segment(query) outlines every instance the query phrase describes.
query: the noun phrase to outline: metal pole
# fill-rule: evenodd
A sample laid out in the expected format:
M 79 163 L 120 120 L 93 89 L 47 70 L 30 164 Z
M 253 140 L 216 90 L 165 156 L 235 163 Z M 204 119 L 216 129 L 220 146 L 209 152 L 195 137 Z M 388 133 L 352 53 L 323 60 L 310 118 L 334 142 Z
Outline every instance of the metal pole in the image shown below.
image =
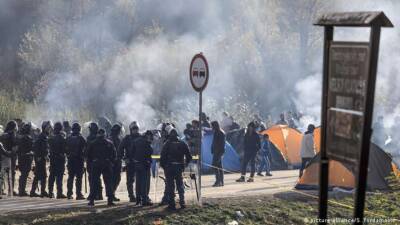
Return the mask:
M 378 59 L 379 48 L 380 32 L 381 27 L 377 26 L 372 26 L 371 29 L 369 46 L 370 48 L 369 71 L 368 75 L 367 92 L 365 99 L 365 109 L 364 122 L 363 126 L 364 130 L 362 138 L 362 143 L 360 157 L 360 162 L 358 174 L 356 197 L 356 205 L 354 213 L 355 220 L 354 224 L 363 224 L 364 215 L 365 197 L 366 188 L 367 184 L 370 142 L 372 131 L 371 127 L 373 115 L 375 88 Z
M 202 108 L 202 92 L 203 91 L 199 92 L 199 124 L 200 122 L 199 131 L 199 140 L 198 163 L 198 201 L 199 205 L 202 205 L 201 196 L 201 177 L 202 159 L 202 150 L 201 152 L 202 146 L 202 124 L 201 120 Z
M 319 224 L 323 225 L 327 224 L 328 185 L 329 171 L 329 160 L 327 156 L 326 149 L 326 140 L 327 118 L 327 114 L 328 110 L 327 107 L 328 103 L 329 75 L 329 52 L 330 44 L 333 39 L 333 26 L 326 26 L 324 30 L 324 44 L 323 67 L 323 85 L 322 100 L 321 123 L 321 134 L 320 157 L 321 155 L 320 163 L 319 198 Z

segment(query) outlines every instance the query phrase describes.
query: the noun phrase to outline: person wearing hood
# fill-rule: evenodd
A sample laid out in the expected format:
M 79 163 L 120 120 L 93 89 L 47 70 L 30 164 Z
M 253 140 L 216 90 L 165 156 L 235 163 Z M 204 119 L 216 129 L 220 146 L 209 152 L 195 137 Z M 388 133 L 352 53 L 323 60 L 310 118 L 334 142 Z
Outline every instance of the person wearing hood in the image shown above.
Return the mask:
M 91 167 L 92 169 L 91 161 L 87 160 L 86 159 L 86 166 L 88 174 L 89 184 L 90 189 L 92 189 L 91 185 L 95 182 L 97 185 L 98 189 L 98 193 L 96 193 L 96 200 L 103 200 L 103 189 L 101 180 L 99 179 L 95 181 L 92 182 L 92 174 Z M 87 145 L 88 145 L 96 140 L 99 129 L 99 127 L 97 123 L 93 122 L 89 124 L 89 134 L 86 140 L 87 140 Z M 87 152 L 85 152 L 85 158 L 87 159 Z
M 121 138 L 120 137 L 122 129 L 122 127 L 118 124 L 114 124 L 111 129 L 111 133 L 109 137 L 117 151 L 116 154 L 116 159 L 113 163 L 113 174 L 112 179 L 113 199 L 115 201 L 121 201 L 115 195 L 115 193 L 119 185 L 121 180 L 122 164 L 123 152 L 121 152 L 119 146 L 121 142 Z
M 192 159 L 188 146 L 185 142 L 181 141 L 178 137 L 177 131 L 174 129 L 169 132 L 169 137 L 162 150 L 160 160 L 160 165 L 164 170 L 166 177 L 166 191 L 168 203 L 168 208 L 172 210 L 176 210 L 175 201 L 175 184 L 178 191 L 179 197 L 179 203 L 181 208 L 185 208 L 184 186 L 182 174 L 185 168 L 189 164 Z
M 111 141 L 106 138 L 106 133 L 104 129 L 99 129 L 98 134 L 96 138 L 93 142 L 89 143 L 87 150 L 87 159 L 91 166 L 92 176 L 90 188 L 89 201 L 88 206 L 94 206 L 94 202 L 96 199 L 100 187 L 98 184 L 98 179 L 99 181 L 102 175 L 105 186 L 107 199 L 107 206 L 114 206 L 113 198 L 112 181 L 112 173 L 113 175 L 112 167 L 116 157 L 116 151 L 114 145 Z
M 133 189 L 133 185 L 135 181 L 135 173 L 134 154 L 134 150 L 135 150 L 133 146 L 136 139 L 140 137 L 139 128 L 139 126 L 136 121 L 133 121 L 129 126 L 130 134 L 125 136 L 121 142 L 118 148 L 118 152 L 122 152 L 126 165 L 126 181 L 129 198 L 130 202 L 136 202 L 136 198 Z
M 67 119 L 66 121 L 63 121 L 63 130 L 66 135 L 66 137 L 69 137 L 70 136 L 72 132 L 71 128 L 70 123 Z
M 18 147 L 17 156 L 18 154 L 18 165 L 20 172 L 18 192 L 19 196 L 28 196 L 28 194 L 26 190 L 27 179 L 32 168 L 33 158 L 33 139 L 31 135 L 32 131 L 32 125 L 29 123 L 25 124 L 24 124 L 21 130 L 19 138 L 17 139 Z
M 67 190 L 67 198 L 72 200 L 73 190 L 73 184 L 75 178 L 75 186 L 76 200 L 83 200 L 84 198 L 82 191 L 82 181 L 84 170 L 84 153 L 86 146 L 86 142 L 85 138 L 81 135 L 81 127 L 79 123 L 73 123 L 71 130 L 71 135 L 67 137 L 66 142 L 66 152 L 68 160 L 67 167 L 68 171 Z
M 251 170 L 250 178 L 246 181 L 249 182 L 254 182 L 255 166 L 255 159 L 257 155 L 257 153 L 260 149 L 261 147 L 260 138 L 257 132 L 256 133 L 256 128 L 254 122 L 252 122 L 248 124 L 246 132 L 244 138 L 244 154 L 242 162 L 241 171 L 241 177 L 235 182 L 245 182 L 245 178 L 247 167 L 247 166 L 250 162 Z
M 144 135 L 140 137 L 135 140 L 132 147 L 134 166 L 135 164 L 136 188 L 136 205 L 148 206 L 153 204 L 152 203 L 149 197 L 150 183 L 150 169 L 152 161 L 152 157 L 153 149 L 151 145 L 153 139 L 153 135 L 151 131 L 147 131 Z
M 16 157 L 15 152 L 15 148 L 17 145 L 17 138 L 18 126 L 16 121 L 12 120 L 7 123 L 7 124 L 3 134 L 0 137 L 0 141 L 3 145 L 5 150 L 8 152 L 13 152 L 13 154 L 9 155 L 9 158 L 7 155 L 3 155 L 2 160 L 2 175 L 0 174 L 3 178 L 3 180 L 6 174 L 9 178 L 8 181 L 10 181 L 9 186 L 10 194 L 14 194 L 14 187 L 15 165 L 15 161 L 14 161 Z M 0 186 L 0 189 L 4 187 Z
M 48 188 L 49 193 L 49 198 L 54 198 L 53 190 L 55 181 L 57 185 L 57 199 L 63 199 L 68 197 L 63 194 L 63 177 L 65 169 L 66 157 L 66 135 L 63 131 L 63 126 L 61 122 L 56 122 L 54 125 L 53 135 L 49 137 L 49 145 L 50 153 L 49 151 L 50 163 L 50 170 Z
M 307 165 L 315 155 L 316 153 L 314 143 L 314 133 L 315 127 L 313 124 L 309 124 L 307 130 L 304 135 L 302 140 L 301 145 L 300 154 L 302 161 L 301 167 L 299 171 L 299 177 L 301 177 L 303 173 L 303 171 Z
M 30 193 L 30 197 L 48 197 L 48 192 L 47 194 L 46 190 L 47 170 L 46 169 L 47 159 L 48 161 L 49 147 L 48 138 L 52 131 L 52 125 L 51 121 L 44 121 L 42 124 L 42 131 L 35 142 L 33 146 L 34 154 L 35 167 L 34 176 Z M 35 192 L 38 186 L 39 181 L 40 183 L 41 191 L 40 196 Z
M 216 180 L 213 186 L 213 187 L 217 187 L 224 186 L 224 172 L 222 163 L 222 159 L 225 152 L 225 141 L 226 139 L 224 131 L 220 128 L 219 124 L 217 121 L 213 121 L 211 124 L 214 134 L 212 143 L 211 148 L 211 152 L 213 156 L 212 163 L 212 165 L 214 168 Z

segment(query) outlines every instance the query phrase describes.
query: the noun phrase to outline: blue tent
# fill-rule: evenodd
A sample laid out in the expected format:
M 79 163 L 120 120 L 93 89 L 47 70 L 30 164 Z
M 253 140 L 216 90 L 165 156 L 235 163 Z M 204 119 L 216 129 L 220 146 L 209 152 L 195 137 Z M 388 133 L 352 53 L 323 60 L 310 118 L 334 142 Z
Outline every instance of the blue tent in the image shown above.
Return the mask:
M 240 158 L 235 149 L 227 142 L 225 144 L 225 153 L 223 159 L 223 166 L 225 170 L 236 172 L 240 171 Z M 208 166 L 212 164 L 212 160 L 211 147 L 213 139 L 213 135 L 212 133 L 210 134 L 206 134 L 203 136 L 202 143 L 202 151 L 203 171 L 206 171 L 212 169 Z

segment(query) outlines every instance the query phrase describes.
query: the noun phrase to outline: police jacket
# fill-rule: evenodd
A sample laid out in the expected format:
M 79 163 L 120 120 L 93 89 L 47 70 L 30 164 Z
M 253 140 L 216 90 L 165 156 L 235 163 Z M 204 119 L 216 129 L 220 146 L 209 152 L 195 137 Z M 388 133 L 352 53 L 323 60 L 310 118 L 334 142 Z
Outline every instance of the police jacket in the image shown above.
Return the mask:
M 42 132 L 34 143 L 33 147 L 35 159 L 41 161 L 39 160 L 44 160 L 48 157 L 49 149 L 48 136 L 44 133 Z
M 28 157 L 33 156 L 33 138 L 28 134 L 23 134 L 25 135 L 20 135 L 18 139 L 17 138 L 17 143 L 18 149 L 17 154 L 19 158 Z
M 63 133 L 61 132 L 55 134 L 49 138 L 50 158 L 52 160 L 65 160 L 66 146 L 66 140 L 65 136 L 67 136 Z
M 259 135 L 255 132 L 251 133 L 246 133 L 244 137 L 244 153 L 247 154 L 254 154 L 258 152 L 260 150 L 261 146 L 260 139 Z
M 134 141 L 133 148 L 133 158 L 134 162 L 146 163 L 149 165 L 151 164 L 152 160 L 151 155 L 153 154 L 153 150 L 150 142 L 143 136 L 138 138 Z
M 223 131 L 219 130 L 215 132 L 214 131 L 213 141 L 211 147 L 211 153 L 216 156 L 221 157 L 225 152 L 225 134 Z
M 135 134 L 130 134 L 125 136 L 121 142 L 118 148 L 119 148 L 118 151 L 119 152 L 123 154 L 123 158 L 128 162 L 126 163 L 133 162 L 135 149 L 134 147 L 134 143 L 137 138 L 141 137 L 139 133 Z
M 114 146 L 116 150 L 116 160 L 122 160 L 124 154 L 123 153 L 123 149 L 121 152 L 121 148 L 120 150 L 119 146 L 121 142 L 121 140 L 119 136 L 117 135 L 113 135 L 109 137 L 111 138 L 110 139 L 114 145 Z
M 72 133 L 66 140 L 66 152 L 68 159 L 72 159 L 83 160 L 84 157 L 84 153 L 86 145 L 86 141 L 84 137 L 79 133 Z
M 165 143 L 161 153 L 160 162 L 161 167 L 166 168 L 168 165 L 173 164 L 181 164 L 183 168 L 185 164 L 187 165 L 192 159 L 189 149 L 186 143 L 180 140 L 176 137 L 170 137 L 166 143 Z M 186 157 L 186 161 L 185 163 L 185 159 Z
M 94 141 L 88 144 L 87 153 L 87 158 L 88 162 L 95 163 L 111 163 L 115 160 L 116 156 L 116 151 L 114 146 L 112 142 L 104 137 L 97 137 Z
M 6 150 L 1 142 L 0 143 L 0 170 L 1 168 L 2 157 L 7 156 L 5 157 L 10 157 L 12 156 L 12 152 Z
M 10 151 L 11 152 L 13 148 L 16 144 L 16 136 L 13 132 L 9 132 L 7 133 L 3 133 L 0 137 L 0 141 L 3 145 L 6 151 Z

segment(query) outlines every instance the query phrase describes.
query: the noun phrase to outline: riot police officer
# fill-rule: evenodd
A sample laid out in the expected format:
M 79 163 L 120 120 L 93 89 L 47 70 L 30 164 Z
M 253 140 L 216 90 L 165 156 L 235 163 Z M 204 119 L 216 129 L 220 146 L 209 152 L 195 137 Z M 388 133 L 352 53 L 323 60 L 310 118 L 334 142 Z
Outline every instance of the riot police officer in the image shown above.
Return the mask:
M 71 128 L 72 132 L 70 136 L 66 140 L 66 152 L 68 160 L 67 167 L 68 171 L 67 190 L 68 188 L 67 195 L 67 199 L 72 199 L 73 191 L 73 182 L 76 177 L 75 186 L 76 200 L 83 200 L 84 198 L 82 191 L 82 179 L 84 171 L 84 152 L 86 145 L 86 141 L 81 134 L 81 127 L 78 123 L 74 123 Z
M 113 164 L 112 188 L 113 190 L 113 200 L 116 201 L 120 201 L 120 199 L 116 198 L 115 193 L 119 185 L 121 179 L 122 161 L 123 153 L 119 147 L 121 140 L 120 136 L 121 132 L 121 126 L 118 124 L 114 124 L 111 129 L 111 133 L 109 139 L 113 142 L 114 146 L 117 150 L 117 156 L 115 161 Z
M 62 131 L 64 126 L 59 122 L 54 123 L 54 131 L 53 135 L 49 137 L 50 159 L 50 170 L 48 188 L 50 198 L 54 198 L 53 190 L 55 181 L 57 185 L 57 199 L 67 198 L 63 193 L 63 177 L 65 169 L 66 156 L 65 155 L 66 151 L 65 146 L 66 148 L 66 134 Z
M 153 139 L 153 135 L 151 131 L 146 131 L 145 135 L 136 139 L 134 143 L 132 151 L 133 153 L 133 162 L 135 166 L 136 184 L 136 204 L 146 206 L 153 205 L 149 197 L 150 181 L 150 169 L 152 161 L 151 154 L 152 156 L 153 150 L 151 144 Z
M 184 191 L 184 187 L 182 173 L 184 172 L 184 168 L 189 164 L 192 159 L 189 149 L 186 143 L 178 139 L 178 135 L 175 129 L 172 129 L 169 134 L 169 138 L 165 144 L 161 153 L 160 164 L 164 170 L 166 177 L 166 191 L 168 202 L 168 208 L 174 210 L 175 210 L 175 182 L 176 184 L 180 200 L 179 203 L 181 208 L 185 208 Z
M 134 142 L 140 135 L 139 130 L 139 126 L 136 121 L 134 121 L 129 125 L 130 134 L 125 136 L 122 141 L 119 147 L 119 152 L 124 152 L 124 157 L 126 164 L 126 172 L 127 188 L 130 201 L 131 202 L 136 202 L 136 198 L 134 193 L 133 190 L 133 186 L 135 179 L 135 167 L 133 159 L 134 157 L 133 146 Z
M 21 129 L 20 136 L 17 141 L 18 145 L 18 149 L 17 153 L 18 157 L 18 166 L 20 171 L 19 184 L 18 190 L 19 196 L 28 196 L 27 192 L 26 191 L 26 187 L 27 179 L 32 168 L 33 156 L 33 139 L 31 135 L 32 125 L 29 123 L 23 125 Z
M 87 144 L 91 144 L 90 143 L 95 141 L 97 137 L 97 135 L 99 128 L 97 123 L 92 122 L 89 126 L 89 135 L 87 138 Z M 98 192 L 95 196 L 96 200 L 103 200 L 102 188 L 102 184 L 100 178 L 99 179 L 95 181 L 98 187 Z M 92 167 L 89 160 L 86 161 L 86 166 L 88 174 L 89 184 L 90 189 L 92 189 L 92 187 L 90 186 L 93 182 L 91 181 L 92 177 L 91 167 Z M 86 159 L 87 157 L 87 153 L 85 153 Z
M 13 179 L 14 181 L 15 167 L 15 163 L 13 160 L 16 158 L 14 149 L 17 145 L 17 137 L 18 127 L 17 123 L 13 120 L 12 120 L 7 123 L 7 124 L 3 134 L 0 137 L 0 142 L 3 144 L 5 152 L 9 152 L 14 154 L 5 155 L 3 156 L 9 158 L 9 164 L 10 168 L 7 173 L 10 178 L 11 179 L 8 179 L 9 183 L 8 185 L 10 193 L 14 193 L 14 184 Z M 4 188 L 0 185 L 0 189 Z M 7 165 L 3 165 L 4 168 Z M 0 177 L 1 175 L 1 169 L 0 171 Z M 3 171 L 4 173 L 4 169 L 3 167 Z
M 48 137 L 52 130 L 52 125 L 51 121 L 44 121 L 42 124 L 42 131 L 35 142 L 33 146 L 35 166 L 34 177 L 30 194 L 31 197 L 48 197 L 48 193 L 46 191 L 46 181 L 47 177 L 46 162 L 48 158 L 49 148 Z M 36 191 L 39 181 L 41 188 L 41 195 L 36 194 L 35 189 Z
M 98 192 L 99 187 L 97 182 L 100 178 L 102 174 L 105 185 L 108 202 L 108 206 L 113 206 L 112 179 L 112 163 L 114 162 L 116 155 L 116 151 L 114 146 L 112 142 L 106 138 L 105 129 L 100 129 L 96 138 L 93 142 L 89 143 L 87 151 L 87 159 L 91 166 L 92 179 L 91 180 L 92 184 L 90 185 L 89 206 L 94 206 L 94 201 Z

